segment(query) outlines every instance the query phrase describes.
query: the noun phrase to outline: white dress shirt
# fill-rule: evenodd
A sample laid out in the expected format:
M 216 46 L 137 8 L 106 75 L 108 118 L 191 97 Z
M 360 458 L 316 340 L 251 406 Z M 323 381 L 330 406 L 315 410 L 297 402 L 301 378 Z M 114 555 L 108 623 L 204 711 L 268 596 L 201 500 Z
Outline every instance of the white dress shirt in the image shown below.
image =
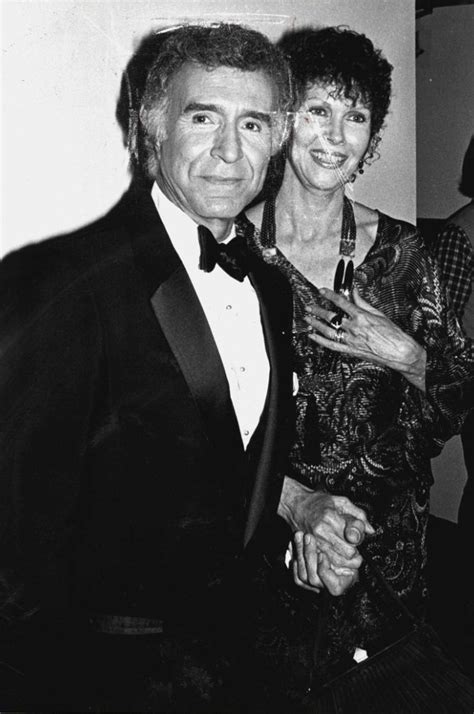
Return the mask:
M 166 197 L 155 183 L 152 189 L 152 197 L 172 243 L 187 272 L 207 319 L 223 364 L 244 447 L 246 447 L 259 421 L 267 394 L 269 378 L 269 365 L 264 342 L 258 298 L 247 276 L 242 283 L 231 277 L 217 265 L 209 274 L 199 268 L 200 248 L 196 223 Z M 233 232 L 225 242 L 232 238 Z

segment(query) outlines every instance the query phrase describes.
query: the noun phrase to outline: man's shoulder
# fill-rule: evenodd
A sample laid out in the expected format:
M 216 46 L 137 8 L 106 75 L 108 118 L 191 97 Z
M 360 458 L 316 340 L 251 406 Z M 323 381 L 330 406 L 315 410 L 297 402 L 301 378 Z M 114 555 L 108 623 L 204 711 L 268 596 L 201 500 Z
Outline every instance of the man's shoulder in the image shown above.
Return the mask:
M 99 272 L 109 264 L 116 263 L 120 255 L 125 253 L 126 235 L 123 218 L 124 212 L 123 197 L 109 212 L 95 221 L 70 232 L 46 238 L 37 242 L 32 242 L 9 253 L 0 261 L 0 272 L 2 285 L 13 283 L 39 287 L 48 284 L 60 286 Z
M 0 294 L 2 331 L 4 320 L 14 323 L 34 320 L 41 316 L 46 319 L 60 312 L 66 304 L 72 310 L 83 310 L 85 305 L 91 305 L 95 295 L 119 281 L 123 264 L 130 262 L 130 246 L 117 205 L 109 213 L 97 220 L 72 232 L 52 237 L 29 244 L 7 254 L 0 262 Z

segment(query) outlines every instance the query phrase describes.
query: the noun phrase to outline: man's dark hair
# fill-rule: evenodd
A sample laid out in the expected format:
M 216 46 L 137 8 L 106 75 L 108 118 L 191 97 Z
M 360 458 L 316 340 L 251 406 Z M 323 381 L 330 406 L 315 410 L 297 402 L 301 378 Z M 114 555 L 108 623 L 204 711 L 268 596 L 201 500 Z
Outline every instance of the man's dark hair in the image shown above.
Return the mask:
M 391 93 L 391 74 L 393 67 L 366 36 L 341 26 L 335 26 L 318 28 L 308 27 L 285 33 L 277 44 L 288 60 L 293 77 L 294 84 L 296 109 L 302 104 L 308 88 L 315 83 L 334 86 L 341 96 L 354 101 L 360 100 L 371 109 L 371 136 L 372 140 L 380 131 L 389 108 Z
M 160 46 L 159 51 L 149 71 L 141 103 L 136 148 L 138 162 L 147 169 L 150 176 L 154 175 L 155 161 L 155 146 L 164 138 L 165 124 L 164 120 L 167 103 L 167 90 L 174 75 L 188 62 L 211 70 L 223 66 L 237 69 L 248 72 L 260 71 L 266 74 L 273 83 L 275 88 L 276 108 L 281 117 L 285 115 L 291 104 L 291 84 L 288 67 L 280 51 L 261 32 L 236 24 L 219 23 L 211 26 L 191 25 L 171 29 Z

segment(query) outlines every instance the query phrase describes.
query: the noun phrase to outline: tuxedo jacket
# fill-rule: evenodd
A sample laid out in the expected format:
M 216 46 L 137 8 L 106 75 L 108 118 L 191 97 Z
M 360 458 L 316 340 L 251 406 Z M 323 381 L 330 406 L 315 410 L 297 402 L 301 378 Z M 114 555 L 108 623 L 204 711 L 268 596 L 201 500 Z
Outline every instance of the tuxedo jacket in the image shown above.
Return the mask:
M 269 388 L 262 418 L 246 452 L 243 448 L 223 366 L 204 314 L 186 272 L 171 243 L 148 191 L 131 188 L 109 214 L 95 223 L 72 234 L 31 245 L 7 256 L 0 267 L 1 323 L 0 565 L 7 595 L 2 607 L 18 613 L 37 608 L 72 606 L 90 612 L 168 617 L 175 611 L 190 608 L 254 540 L 267 515 L 276 512 L 282 482 L 282 465 L 292 423 L 291 298 L 289 286 L 276 270 L 253 257 L 249 276 L 258 296 L 270 368 Z

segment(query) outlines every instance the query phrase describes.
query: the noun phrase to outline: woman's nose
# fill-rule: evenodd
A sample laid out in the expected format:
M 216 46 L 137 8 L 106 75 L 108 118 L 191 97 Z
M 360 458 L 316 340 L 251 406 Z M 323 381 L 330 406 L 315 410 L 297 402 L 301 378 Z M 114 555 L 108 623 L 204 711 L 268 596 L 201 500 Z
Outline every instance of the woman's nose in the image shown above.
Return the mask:
M 344 139 L 343 132 L 343 125 L 341 120 L 338 117 L 332 116 L 328 124 L 326 136 L 329 142 L 333 144 L 337 144 L 342 143 Z

